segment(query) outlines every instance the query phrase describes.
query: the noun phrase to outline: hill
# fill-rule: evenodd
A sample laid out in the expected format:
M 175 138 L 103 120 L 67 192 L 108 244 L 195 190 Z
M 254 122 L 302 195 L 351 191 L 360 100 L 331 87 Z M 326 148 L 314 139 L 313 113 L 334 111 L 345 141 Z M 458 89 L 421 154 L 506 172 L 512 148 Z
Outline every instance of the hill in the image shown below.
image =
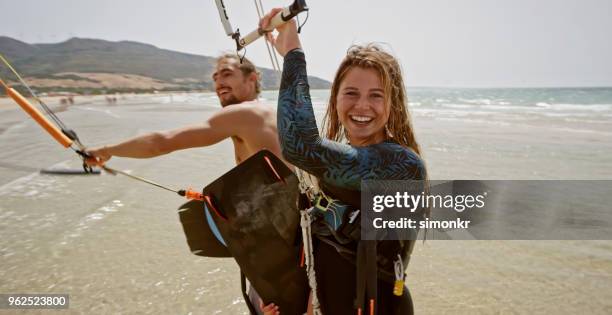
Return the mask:
M 8 37 L 0 36 L 0 53 L 10 60 L 22 75 L 28 78 L 28 82 L 40 92 L 55 92 L 64 91 L 91 94 L 121 92 L 146 92 L 170 90 L 175 91 L 189 91 L 214 90 L 211 76 L 215 66 L 215 58 L 161 49 L 152 45 L 129 41 L 114 42 L 94 39 L 73 38 L 61 43 L 49 44 L 30 44 Z M 262 89 L 278 89 L 280 81 L 280 74 L 270 69 L 259 68 L 262 74 Z M 330 88 L 330 82 L 314 77 L 309 77 L 311 88 Z M 4 66 L 0 66 L 0 77 L 7 80 L 14 78 Z

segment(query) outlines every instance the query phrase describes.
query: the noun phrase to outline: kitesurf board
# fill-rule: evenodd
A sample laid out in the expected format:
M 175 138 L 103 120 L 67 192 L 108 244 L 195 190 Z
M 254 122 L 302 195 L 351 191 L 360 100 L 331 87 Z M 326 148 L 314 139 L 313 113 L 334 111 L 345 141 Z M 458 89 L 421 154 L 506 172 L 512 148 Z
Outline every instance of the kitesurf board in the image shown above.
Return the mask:
M 297 177 L 293 173 L 279 158 L 264 149 L 243 162 L 204 188 L 204 203 L 190 202 L 182 206 L 179 214 L 191 251 L 198 255 L 216 257 L 233 256 L 246 277 L 265 304 L 275 303 L 283 314 L 301 314 L 306 313 L 309 290 L 305 270 L 300 266 L 301 250 L 300 230 L 299 225 L 300 217 L 297 205 L 299 194 Z M 226 246 L 224 252 L 223 242 Z
M 210 211 L 204 201 L 192 200 L 179 207 L 179 215 L 187 240 L 189 246 L 194 255 L 209 257 L 232 257 L 219 233 L 215 223 L 212 219 Z

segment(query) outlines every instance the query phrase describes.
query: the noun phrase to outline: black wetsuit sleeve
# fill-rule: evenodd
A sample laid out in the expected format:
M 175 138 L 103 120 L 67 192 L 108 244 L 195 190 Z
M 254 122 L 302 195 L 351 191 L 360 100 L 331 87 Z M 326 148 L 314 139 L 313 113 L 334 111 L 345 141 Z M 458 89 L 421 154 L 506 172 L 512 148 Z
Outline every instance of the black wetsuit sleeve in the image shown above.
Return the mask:
M 326 183 L 343 188 L 359 190 L 362 179 L 425 179 L 425 169 L 420 157 L 411 150 L 393 142 L 385 142 L 365 147 L 353 147 L 349 145 L 336 142 L 320 137 L 316 122 L 309 91 L 307 77 L 305 55 L 301 49 L 294 49 L 285 56 L 284 67 L 279 95 L 277 119 L 279 134 L 283 155 L 289 162 L 321 179 Z

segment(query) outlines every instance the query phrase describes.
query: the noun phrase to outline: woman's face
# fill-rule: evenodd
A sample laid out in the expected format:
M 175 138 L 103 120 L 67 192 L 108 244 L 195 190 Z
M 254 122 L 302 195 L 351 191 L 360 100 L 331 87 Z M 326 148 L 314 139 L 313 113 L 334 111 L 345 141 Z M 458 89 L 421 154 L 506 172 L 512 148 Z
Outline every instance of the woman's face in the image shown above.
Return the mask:
M 367 68 L 356 67 L 352 67 L 347 73 L 340 85 L 338 92 L 336 101 L 337 107 L 336 109 L 340 122 L 348 133 L 348 139 L 353 146 L 365 146 L 379 143 L 385 140 L 385 126 L 388 120 L 390 111 L 385 104 L 384 97 L 384 91 L 379 74 L 376 70 Z

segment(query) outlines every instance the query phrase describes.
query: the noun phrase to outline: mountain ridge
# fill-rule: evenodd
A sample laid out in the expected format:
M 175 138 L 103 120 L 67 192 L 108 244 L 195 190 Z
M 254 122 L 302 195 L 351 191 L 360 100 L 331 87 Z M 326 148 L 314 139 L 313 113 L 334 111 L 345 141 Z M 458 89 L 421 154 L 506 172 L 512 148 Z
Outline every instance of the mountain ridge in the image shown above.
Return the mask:
M 59 43 L 29 44 L 7 36 L 0 36 L 0 51 L 30 83 L 39 92 L 54 92 L 65 91 L 83 94 L 92 94 L 122 92 L 183 91 L 212 91 L 214 86 L 211 76 L 215 66 L 215 57 L 180 52 L 159 48 L 150 44 L 124 40 L 118 42 L 96 39 L 74 37 Z M 280 82 L 280 72 L 258 66 L 262 76 L 262 89 L 267 90 L 278 90 Z M 310 75 L 309 80 L 311 88 L 330 88 L 330 82 Z M 6 81 L 14 77 L 5 66 L 0 66 L 0 77 Z

